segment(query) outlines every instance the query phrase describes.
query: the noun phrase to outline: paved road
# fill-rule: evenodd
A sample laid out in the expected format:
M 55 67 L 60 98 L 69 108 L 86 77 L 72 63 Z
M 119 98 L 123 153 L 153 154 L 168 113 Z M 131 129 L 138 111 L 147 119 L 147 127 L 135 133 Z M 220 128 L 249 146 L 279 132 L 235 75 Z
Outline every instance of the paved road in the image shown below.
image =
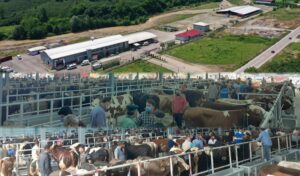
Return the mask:
M 175 72 L 192 73 L 207 72 L 211 72 L 216 69 L 211 66 L 201 65 L 200 65 L 189 63 L 183 61 L 174 57 L 166 55 L 163 55 L 162 57 L 164 61 L 161 61 L 156 59 L 152 59 L 148 60 L 150 62 L 154 64 L 162 66 L 166 68 Z
M 272 59 L 275 55 L 281 51 L 291 43 L 296 41 L 297 40 L 297 36 L 300 35 L 300 25 L 299 27 L 293 30 L 287 35 L 275 44 L 253 59 L 245 65 L 234 72 L 236 73 L 240 73 L 244 72 L 247 68 L 252 67 L 258 68 L 260 67 L 267 62 Z M 272 53 L 272 51 L 275 51 L 275 53 Z M 289 38 L 291 37 L 292 39 L 290 40 Z

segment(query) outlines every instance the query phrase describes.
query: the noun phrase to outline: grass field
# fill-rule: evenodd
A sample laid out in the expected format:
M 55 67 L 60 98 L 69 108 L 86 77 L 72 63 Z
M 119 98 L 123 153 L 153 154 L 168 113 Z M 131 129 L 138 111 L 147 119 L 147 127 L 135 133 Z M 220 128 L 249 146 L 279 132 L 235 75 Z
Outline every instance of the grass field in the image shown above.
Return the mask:
M 10 36 L 11 35 L 14 28 L 14 26 L 1 26 L 0 29 L 0 33 L 2 33 L 6 35 L 6 36 Z
M 300 18 L 300 9 L 295 9 L 297 8 L 291 9 L 280 8 L 275 11 L 274 11 L 264 14 L 264 16 L 275 18 L 280 21 L 287 21 L 292 20 L 296 18 Z
M 231 4 L 238 5 L 243 5 L 244 3 L 244 1 L 242 0 L 228 0 Z
M 260 72 L 274 72 L 278 73 L 289 72 L 300 72 L 300 43 L 292 43 L 281 52 L 271 61 L 265 64 L 259 69 L 257 70 Z
M 163 25 L 166 24 L 171 23 L 182 20 L 193 17 L 194 16 L 198 14 L 173 14 L 175 15 L 171 15 L 167 17 L 162 18 L 158 21 L 157 26 Z
M 208 37 L 177 47 L 167 51 L 166 54 L 174 56 L 193 63 L 225 66 L 227 71 L 231 71 L 243 65 L 250 60 L 260 53 L 275 42 L 276 42 L 276 39 L 272 39 L 264 38 L 257 36 L 246 36 L 224 35 L 215 35 L 217 36 Z
M 199 9 L 197 10 L 206 9 L 211 9 L 218 8 L 219 7 L 219 3 L 217 2 L 214 2 L 210 3 L 206 3 L 202 5 L 200 5 L 192 9 Z
M 120 67 L 117 68 L 112 70 L 112 72 L 117 73 L 135 72 L 173 72 L 160 66 L 158 66 L 156 65 L 143 60 L 139 60 L 131 64 Z M 104 73 L 105 71 L 100 70 L 99 73 Z

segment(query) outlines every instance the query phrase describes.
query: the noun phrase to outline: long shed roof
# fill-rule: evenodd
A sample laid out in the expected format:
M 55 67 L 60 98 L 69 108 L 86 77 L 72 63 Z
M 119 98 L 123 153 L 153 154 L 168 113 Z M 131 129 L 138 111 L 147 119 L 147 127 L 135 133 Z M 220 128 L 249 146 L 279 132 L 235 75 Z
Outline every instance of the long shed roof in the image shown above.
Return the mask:
M 137 32 L 139 33 L 135 33 L 124 36 L 124 37 L 128 39 L 130 45 L 131 44 L 132 44 L 147 40 L 156 38 L 157 36 L 155 34 L 148 32 Z
M 230 12 L 235 13 L 241 15 L 246 15 L 254 12 L 259 11 L 262 9 L 257 7 L 246 5 L 248 6 L 237 6 L 225 9 L 220 10 L 218 11 L 219 13 Z
M 101 48 L 125 42 L 129 42 L 127 41 L 129 40 L 121 35 L 115 35 L 107 37 L 91 40 L 79 43 L 68 45 L 56 48 L 50 49 L 43 51 L 52 59 L 56 59 L 61 58 L 72 55 L 77 54 L 84 52 L 88 50 L 93 50 L 99 48 Z

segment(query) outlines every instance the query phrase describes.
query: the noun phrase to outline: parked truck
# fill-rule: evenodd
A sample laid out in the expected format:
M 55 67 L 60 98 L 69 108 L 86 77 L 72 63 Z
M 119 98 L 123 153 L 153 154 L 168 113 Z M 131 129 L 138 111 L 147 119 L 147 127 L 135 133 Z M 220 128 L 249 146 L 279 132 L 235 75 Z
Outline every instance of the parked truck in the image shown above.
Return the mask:
M 5 57 L 1 57 L 0 60 L 0 64 L 10 60 L 12 60 L 13 57 L 11 56 L 7 56 Z
M 98 61 L 92 64 L 92 69 L 95 70 L 101 68 L 104 70 L 115 66 L 120 65 L 121 58 L 119 57 L 121 56 L 112 56 L 114 57 L 105 58 L 101 59 Z

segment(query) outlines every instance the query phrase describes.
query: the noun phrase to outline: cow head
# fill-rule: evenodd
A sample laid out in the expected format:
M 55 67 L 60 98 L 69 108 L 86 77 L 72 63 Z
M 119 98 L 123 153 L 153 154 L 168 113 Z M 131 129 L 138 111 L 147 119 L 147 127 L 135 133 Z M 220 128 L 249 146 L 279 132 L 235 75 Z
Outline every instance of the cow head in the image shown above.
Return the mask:
M 3 176 L 12 176 L 13 166 L 14 166 L 15 158 L 11 157 L 7 157 L 0 160 L 0 175 Z

